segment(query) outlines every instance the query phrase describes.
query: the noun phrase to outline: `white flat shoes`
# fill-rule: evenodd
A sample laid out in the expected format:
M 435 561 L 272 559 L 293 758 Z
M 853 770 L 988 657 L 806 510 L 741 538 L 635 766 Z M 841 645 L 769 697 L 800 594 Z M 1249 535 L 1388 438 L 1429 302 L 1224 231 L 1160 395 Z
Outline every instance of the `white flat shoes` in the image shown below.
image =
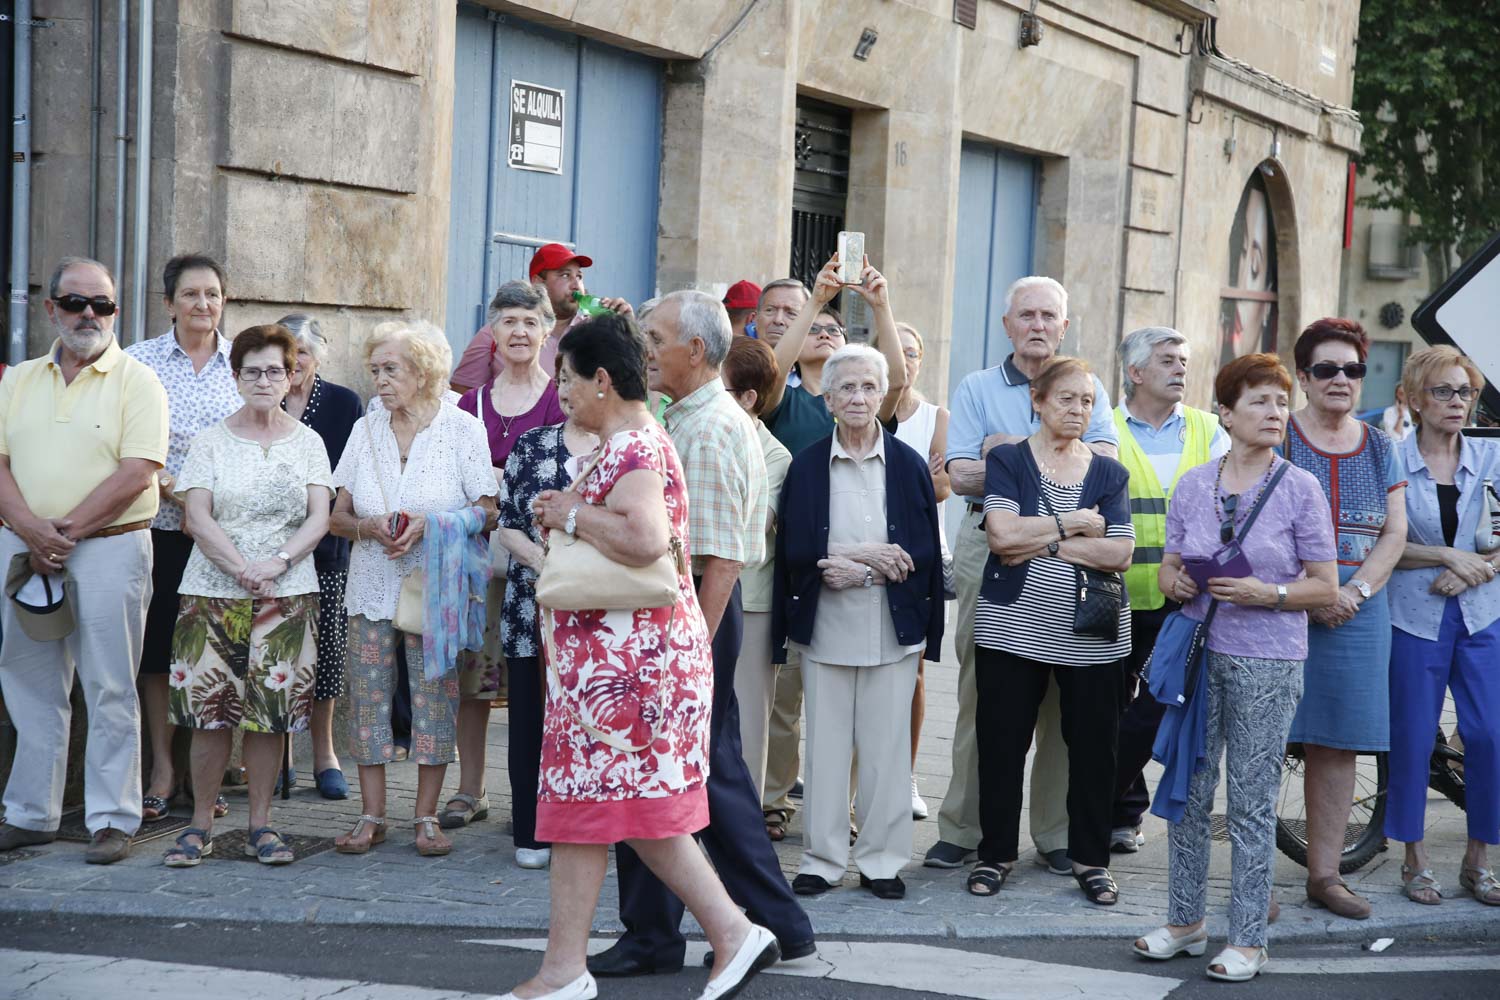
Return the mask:
M 1215 957 L 1207 969 L 1207 975 L 1214 980 L 1233 982 L 1244 982 L 1253 979 L 1265 966 L 1269 960 L 1267 948 L 1261 947 L 1254 957 L 1248 958 L 1234 948 L 1226 948 Z M 1225 971 L 1216 973 L 1213 966 L 1221 966 Z
M 532 1000 L 593 1000 L 599 995 L 594 978 L 587 971 L 579 977 L 562 988 L 537 997 Z M 513 992 L 508 992 L 495 1000 L 522 1000 Z
M 1170 929 L 1164 925 L 1139 939 L 1147 946 L 1143 948 L 1134 943 L 1132 949 L 1137 955 L 1156 960 L 1167 960 L 1181 954 L 1186 954 L 1193 957 L 1200 957 L 1206 952 L 1207 938 L 1206 928 L 1200 928 L 1197 932 L 1179 937 L 1173 935 Z
M 779 960 L 780 950 L 776 938 L 769 930 L 761 926 L 752 924 L 748 935 L 722 973 L 708 982 L 697 1000 L 725 1000 L 736 995 L 755 974 Z

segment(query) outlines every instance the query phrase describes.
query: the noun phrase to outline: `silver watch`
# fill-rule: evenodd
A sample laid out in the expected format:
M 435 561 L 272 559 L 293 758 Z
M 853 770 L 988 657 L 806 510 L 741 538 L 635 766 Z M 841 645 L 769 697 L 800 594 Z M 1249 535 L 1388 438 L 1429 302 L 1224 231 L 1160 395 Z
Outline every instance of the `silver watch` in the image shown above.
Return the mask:
M 1366 601 L 1370 599 L 1373 593 L 1372 589 L 1366 581 L 1357 578 L 1347 581 L 1360 593 L 1362 600 Z
M 1277 600 L 1276 601 L 1275 610 L 1279 611 L 1283 610 L 1286 601 L 1288 596 L 1288 590 L 1285 584 L 1278 584 L 1276 587 Z
M 565 519 L 564 530 L 567 535 L 571 537 L 576 535 L 577 519 L 577 515 L 581 505 L 575 504 L 569 511 Z
M 866 567 L 863 583 L 863 588 L 869 588 L 873 586 L 874 576 L 872 568 Z
M 275 557 L 284 561 L 289 569 L 293 566 L 293 560 L 290 554 L 283 550 L 279 550 L 273 554 Z

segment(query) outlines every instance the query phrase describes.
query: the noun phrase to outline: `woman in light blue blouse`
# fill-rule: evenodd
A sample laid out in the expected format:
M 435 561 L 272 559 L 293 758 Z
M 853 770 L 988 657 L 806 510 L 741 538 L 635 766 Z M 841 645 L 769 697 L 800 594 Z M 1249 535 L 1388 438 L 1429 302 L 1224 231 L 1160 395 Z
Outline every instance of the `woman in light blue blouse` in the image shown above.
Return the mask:
M 1462 436 L 1484 380 L 1475 364 L 1452 347 L 1431 347 L 1408 358 L 1402 380 L 1419 431 L 1398 444 L 1408 472 L 1408 541 L 1389 586 L 1393 634 L 1390 674 L 1390 782 L 1385 824 L 1386 836 L 1406 843 L 1402 875 L 1404 895 L 1427 906 L 1442 902 L 1441 886 L 1430 868 L 1423 841 L 1428 769 L 1446 689 L 1453 692 L 1464 747 L 1468 842 L 1458 879 L 1462 888 L 1487 905 L 1500 905 L 1500 884 L 1487 862 L 1487 845 L 1500 843 L 1500 596 L 1497 572 L 1500 554 L 1491 544 L 1487 495 L 1500 478 L 1500 443 Z

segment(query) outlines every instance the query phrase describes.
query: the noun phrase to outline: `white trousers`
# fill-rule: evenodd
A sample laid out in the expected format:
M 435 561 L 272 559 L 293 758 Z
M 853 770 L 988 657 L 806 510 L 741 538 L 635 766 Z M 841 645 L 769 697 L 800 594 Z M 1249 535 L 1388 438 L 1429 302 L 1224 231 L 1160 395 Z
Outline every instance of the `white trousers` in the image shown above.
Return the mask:
M 767 751 L 771 718 L 779 669 L 772 661 L 771 636 L 771 612 L 743 612 L 743 637 L 734 679 L 734 688 L 738 706 L 743 756 L 755 786 L 758 802 L 763 794 L 766 781 Z
M 71 599 L 78 627 L 61 641 L 35 642 L 23 631 L 10 598 L 0 598 L 0 621 L 4 637 L 0 657 L 0 687 L 17 734 L 17 752 L 3 799 L 8 824 L 34 831 L 54 831 L 60 826 L 71 721 L 70 695 L 76 670 L 87 705 L 88 738 L 85 765 L 86 826 L 92 834 L 109 827 L 133 836 L 142 819 L 141 750 L 141 715 L 135 685 L 140 660 L 146 612 L 152 593 L 152 553 L 148 530 L 80 541 L 66 563 L 72 579 Z M 0 574 L 7 570 L 14 554 L 27 551 L 19 536 L 9 529 L 0 531 Z
M 806 726 L 804 813 L 805 847 L 799 872 L 817 875 L 834 884 L 843 878 L 851 852 L 857 870 L 871 880 L 895 877 L 910 859 L 913 834 L 911 806 L 910 711 L 920 651 L 895 663 L 871 667 L 841 666 L 814 661 L 803 654 L 802 665 Z M 860 833 L 851 850 L 849 842 L 849 789 L 851 765 L 857 754 L 856 823 Z

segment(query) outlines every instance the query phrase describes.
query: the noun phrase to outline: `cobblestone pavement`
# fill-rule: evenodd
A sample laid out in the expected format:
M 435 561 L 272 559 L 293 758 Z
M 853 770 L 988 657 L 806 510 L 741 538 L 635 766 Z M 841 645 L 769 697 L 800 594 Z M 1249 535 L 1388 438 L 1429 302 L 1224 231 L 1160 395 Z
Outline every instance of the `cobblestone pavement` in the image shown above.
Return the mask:
M 83 864 L 83 844 L 61 842 L 0 857 L 0 912 L 42 912 L 321 923 L 413 924 L 522 930 L 546 928 L 548 917 L 547 873 L 517 868 L 506 828 L 510 800 L 504 766 L 507 731 L 503 711 L 494 713 L 488 749 L 491 818 L 453 834 L 455 849 L 447 858 L 420 858 L 414 851 L 412 827 L 416 766 L 405 762 L 389 766 L 389 840 L 365 856 L 341 856 L 320 842 L 346 830 L 361 810 L 356 786 L 346 802 L 325 802 L 304 778 L 289 800 L 275 804 L 272 821 L 282 832 L 310 840 L 312 850 L 289 867 L 271 868 L 242 857 L 238 841 L 193 870 L 167 870 L 159 864 L 170 837 L 139 844 L 130 859 L 107 868 Z M 883 902 L 859 889 L 852 873 L 839 890 L 804 902 L 819 934 L 908 937 L 1128 937 L 1161 924 L 1166 910 L 1167 841 L 1163 822 L 1148 816 L 1145 846 L 1134 855 L 1117 855 L 1113 871 L 1123 890 L 1119 905 L 1109 909 L 1090 906 L 1071 878 L 1053 876 L 1034 864 L 1023 816 L 1021 864 L 998 898 L 981 899 L 965 893 L 963 871 L 923 868 L 919 860 L 937 837 L 936 812 L 946 789 L 955 700 L 956 667 L 950 654 L 944 664 L 927 664 L 928 714 L 918 765 L 919 785 L 934 818 L 917 824 L 912 863 L 903 874 L 908 890 L 904 901 Z M 1500 938 L 1500 908 L 1486 908 L 1459 893 L 1457 883 L 1465 833 L 1463 813 L 1435 795 L 1429 807 L 1429 847 L 1434 869 L 1451 897 L 1435 908 L 1411 903 L 1399 895 L 1400 844 L 1381 854 L 1347 880 L 1374 903 L 1374 917 L 1364 922 L 1346 921 L 1306 905 L 1303 869 L 1279 856 L 1275 883 L 1284 914 L 1271 932 L 1276 939 L 1372 939 L 1382 935 L 1463 933 Z M 1222 934 L 1229 887 L 1229 844 L 1217 841 L 1209 894 L 1211 930 Z M 244 789 L 226 789 L 232 812 L 216 826 L 225 847 L 247 822 Z M 613 876 L 607 880 L 595 923 L 598 931 L 619 931 Z M 794 819 L 788 837 L 778 848 L 784 871 L 795 874 L 801 850 L 801 819 Z M 454 788 L 457 768 L 450 768 L 447 789 Z M 304 739 L 300 759 L 311 763 Z

